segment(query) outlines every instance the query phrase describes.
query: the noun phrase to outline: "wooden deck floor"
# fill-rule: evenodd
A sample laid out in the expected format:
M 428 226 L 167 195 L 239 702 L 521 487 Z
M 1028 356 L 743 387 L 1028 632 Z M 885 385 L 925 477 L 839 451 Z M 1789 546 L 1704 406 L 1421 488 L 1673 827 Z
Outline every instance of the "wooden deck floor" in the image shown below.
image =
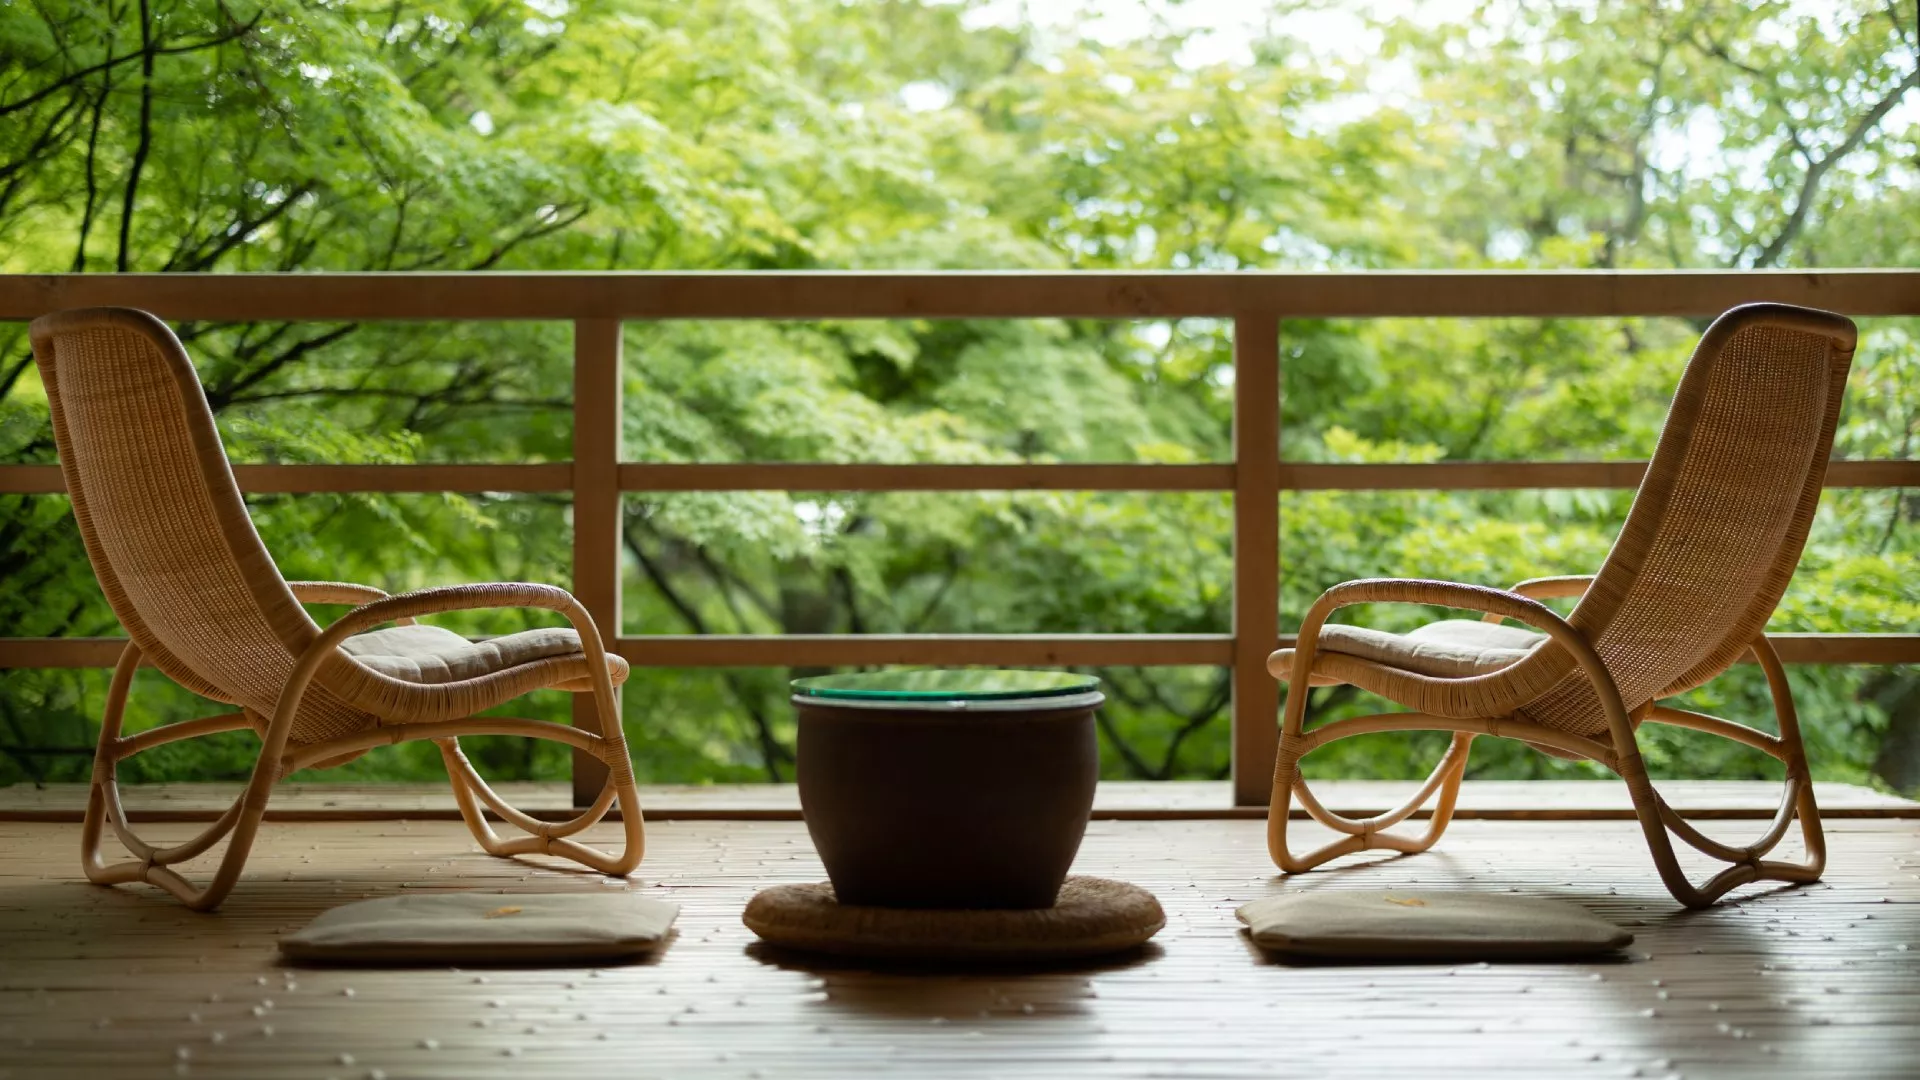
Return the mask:
M 738 919 L 746 898 L 768 883 L 819 880 L 822 872 L 800 823 L 692 821 L 656 823 L 643 871 L 631 883 L 479 855 L 457 822 L 270 823 L 246 878 L 220 914 L 191 915 L 148 888 L 99 889 L 77 881 L 77 827 L 53 822 L 0 822 L 0 1076 L 446 1077 L 922 1077 L 1557 1076 L 1911 1077 L 1920 1074 L 1920 821 L 1849 818 L 1831 823 L 1829 880 L 1812 888 L 1743 893 L 1739 902 L 1702 914 L 1681 912 L 1661 888 L 1629 822 L 1463 820 L 1435 853 L 1279 879 L 1268 864 L 1259 821 L 1095 821 L 1076 869 L 1135 881 L 1160 895 L 1170 924 L 1146 954 L 1092 968 L 944 975 L 816 964 L 762 953 Z M 275 937 L 335 903 L 407 889 L 635 889 L 683 904 L 678 936 L 656 962 L 613 970 L 376 972 L 290 969 L 276 963 Z M 1639 938 L 1626 961 L 1595 965 L 1288 967 L 1251 949 L 1231 915 L 1236 904 L 1286 888 L 1415 887 L 1519 890 L 1571 899 L 1631 927 Z M 1709 831 L 1729 838 L 1753 832 L 1755 822 L 1724 822 Z M 182 836 L 189 825 L 156 824 L 155 836 Z

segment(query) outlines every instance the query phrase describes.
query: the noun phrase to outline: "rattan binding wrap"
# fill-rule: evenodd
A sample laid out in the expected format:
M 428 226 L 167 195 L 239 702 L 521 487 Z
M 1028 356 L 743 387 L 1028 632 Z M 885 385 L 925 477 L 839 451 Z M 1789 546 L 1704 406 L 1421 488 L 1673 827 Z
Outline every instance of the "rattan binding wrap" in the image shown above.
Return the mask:
M 1510 590 L 1415 579 L 1356 580 L 1331 589 L 1308 611 L 1294 647 L 1273 653 L 1268 670 L 1296 686 L 1350 683 L 1417 711 L 1356 718 L 1305 729 L 1305 692 L 1288 694 L 1269 815 L 1270 853 L 1287 871 L 1306 870 L 1338 855 L 1377 847 L 1410 853 L 1430 847 L 1446 828 L 1473 738 L 1484 733 L 1522 739 L 1552 754 L 1598 760 L 1625 779 L 1663 881 L 1678 900 L 1699 907 L 1749 880 L 1817 880 L 1824 864 L 1824 842 L 1785 670 L 1762 632 L 1796 567 L 1817 507 L 1856 341 L 1854 324 L 1839 315 L 1778 304 L 1752 304 L 1728 311 L 1705 332 L 1683 375 L 1649 468 L 1611 553 L 1595 575 L 1524 581 Z M 1646 720 L 1689 727 L 1741 741 L 1786 763 L 1787 781 L 1780 809 L 1764 836 L 1743 847 L 1712 841 L 1673 812 L 1652 788 L 1634 741 L 1636 727 Z M 1507 666 L 1453 678 L 1321 646 L 1320 630 L 1334 610 L 1370 601 L 1421 604 L 1481 611 L 1489 621 L 1516 620 L 1540 632 L 1532 647 Z M 1416 796 L 1398 809 L 1363 821 L 1332 814 L 1319 805 L 1298 773 L 1299 758 L 1326 742 L 1363 733 L 1420 729 L 1455 732 L 1452 745 Z M 1732 722 L 1662 706 L 1659 699 L 1705 684 L 1752 649 L 1766 673 L 1781 731 L 1777 737 Z M 1314 817 L 1346 835 L 1317 851 L 1296 857 L 1286 843 L 1288 808 L 1296 796 Z M 1734 864 L 1697 888 L 1675 862 L 1669 831 L 1707 855 Z M 1802 864 L 1765 860 L 1797 815 L 1809 850 Z M 1439 793 L 1427 831 L 1416 837 L 1387 832 Z M 1539 599 L 1580 597 L 1564 620 Z
M 91 309 L 52 314 L 31 324 L 31 344 L 47 392 L 59 458 L 83 541 L 105 596 L 131 638 L 108 693 L 84 834 L 83 859 L 89 878 L 103 884 L 145 880 L 202 909 L 216 906 L 236 881 L 273 783 L 297 768 L 336 765 L 379 745 L 429 737 L 440 743 L 462 811 L 483 847 L 496 854 L 551 852 L 621 875 L 637 865 L 643 848 L 639 808 L 613 688 L 628 676 L 626 661 L 608 654 L 585 608 L 561 588 L 525 583 L 465 585 L 389 597 L 378 589 L 344 583 L 289 583 L 282 577 L 246 512 L 197 375 L 178 339 L 156 317 L 128 309 Z M 577 633 L 578 649 L 452 681 L 409 681 L 375 670 L 338 648 L 350 635 L 431 613 L 494 607 L 539 608 L 563 614 Z M 262 738 L 262 752 L 247 791 L 213 827 L 189 843 L 155 849 L 128 829 L 114 777 L 117 761 L 168 741 L 249 727 Z M 595 805 L 569 823 L 540 823 L 505 804 L 466 763 L 455 738 L 480 732 L 562 740 L 608 762 L 610 781 Z M 238 707 L 239 711 L 122 737 L 121 724 L 133 673 L 143 661 L 194 693 Z M 595 694 L 605 737 L 555 724 L 473 716 L 540 688 Z M 611 856 L 567 839 L 603 816 L 618 798 L 628 835 L 625 853 Z M 230 833 L 233 838 L 211 883 L 197 888 L 168 867 L 201 854 Z M 301 602 L 344 602 L 360 605 L 322 631 Z M 110 824 L 136 859 L 108 866 L 101 855 L 100 836 Z M 485 822 L 482 803 L 530 835 L 504 840 Z

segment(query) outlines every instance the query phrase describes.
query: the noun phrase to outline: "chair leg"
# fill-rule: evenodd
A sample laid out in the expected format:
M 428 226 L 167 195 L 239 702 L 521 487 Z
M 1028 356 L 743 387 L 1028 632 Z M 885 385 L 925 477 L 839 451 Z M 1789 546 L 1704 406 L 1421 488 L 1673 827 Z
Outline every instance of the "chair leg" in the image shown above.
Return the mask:
M 1282 727 L 1268 817 L 1268 845 L 1273 862 L 1285 873 L 1302 873 L 1340 856 L 1367 850 L 1390 850 L 1405 854 L 1419 853 L 1433 847 L 1451 823 L 1474 734 L 1458 732 L 1422 787 L 1405 804 L 1369 819 L 1356 819 L 1333 813 L 1320 803 L 1299 773 L 1298 762 L 1304 754 L 1304 719 L 1306 687 L 1289 691 Z M 1306 854 L 1294 855 L 1288 842 L 1291 803 L 1296 794 L 1313 819 L 1346 835 Z M 1385 831 L 1416 812 L 1437 790 L 1440 797 L 1424 834 L 1410 838 Z
M 611 686 L 604 699 L 595 691 L 601 716 L 604 752 L 601 757 L 609 766 L 608 778 L 595 802 L 579 814 L 562 822 L 542 822 L 515 808 L 489 786 L 460 749 L 456 737 L 435 739 L 447 768 L 453 792 L 467 826 L 486 853 L 504 858 L 527 853 L 561 856 L 608 875 L 625 877 L 641 863 L 645 847 L 644 824 L 631 764 L 617 711 L 611 708 Z M 618 856 L 569 839 L 600 820 L 618 800 L 625 840 Z M 482 804 L 528 835 L 511 838 L 501 837 L 487 820 Z
M 246 790 L 218 820 L 190 841 L 161 849 L 145 842 L 132 831 L 121 803 L 117 782 L 117 762 L 163 740 L 148 740 L 145 745 L 121 738 L 126 702 L 142 655 L 137 646 L 129 643 L 117 663 L 102 718 L 82 832 L 82 865 L 88 880 L 102 886 L 141 881 L 163 889 L 194 910 L 210 911 L 220 904 L 233 887 L 246 860 L 277 775 L 277 754 L 262 752 Z M 232 839 L 212 879 L 203 887 L 195 886 L 169 866 L 197 857 L 231 834 Z M 219 717 L 178 725 L 187 731 L 167 735 L 185 737 L 247 726 L 242 717 Z M 106 863 L 102 849 L 102 833 L 108 825 L 136 859 L 117 863 Z
M 486 853 L 500 857 L 528 854 L 545 854 L 565 857 L 600 872 L 623 877 L 639 865 L 644 850 L 644 830 L 631 777 L 621 784 L 610 777 L 594 804 L 572 818 L 557 823 L 538 820 L 512 806 L 486 783 L 460 748 L 456 737 L 435 739 L 446 764 L 453 793 L 469 830 Z M 620 805 L 627 840 L 618 856 L 568 839 L 601 820 L 617 801 Z M 488 808 L 527 835 L 503 838 L 485 817 Z
M 1766 675 L 1780 730 L 1778 739 L 1757 743 L 1751 737 L 1740 740 L 1756 746 L 1785 763 L 1787 773 L 1780 808 L 1772 825 L 1757 842 L 1737 848 L 1707 838 L 1673 811 L 1653 786 L 1636 746 L 1621 748 L 1619 773 L 1625 779 L 1659 874 L 1673 896 L 1689 908 L 1707 908 L 1731 890 L 1745 884 L 1766 880 L 1805 884 L 1821 878 L 1826 858 L 1824 835 L 1790 685 L 1773 645 L 1762 635 L 1752 646 Z M 1671 840 L 1673 834 L 1711 858 L 1731 864 L 1696 887 L 1679 865 Z M 1798 817 L 1808 858 L 1799 864 L 1763 858 L 1779 843 L 1792 820 Z

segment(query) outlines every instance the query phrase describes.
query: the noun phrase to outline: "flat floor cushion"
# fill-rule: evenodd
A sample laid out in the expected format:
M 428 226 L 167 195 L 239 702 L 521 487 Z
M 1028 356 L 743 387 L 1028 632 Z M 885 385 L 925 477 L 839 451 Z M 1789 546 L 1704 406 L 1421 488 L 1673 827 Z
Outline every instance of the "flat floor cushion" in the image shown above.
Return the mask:
M 279 940 L 282 953 L 292 960 L 323 963 L 472 965 L 491 964 L 579 964 L 626 960 L 652 952 L 665 941 L 679 910 L 677 905 L 620 892 L 539 894 L 458 892 L 387 897 L 348 904 L 324 912 L 300 930 Z
M 1265 949 L 1292 956 L 1332 959 L 1435 961 L 1551 960 L 1591 957 L 1630 945 L 1632 934 L 1572 903 L 1510 894 L 1469 892 L 1382 892 L 1323 888 L 1284 894 L 1248 903 L 1236 912 L 1255 943 Z
M 475 641 L 442 627 L 416 624 L 375 630 L 348 637 L 339 647 L 364 665 L 392 678 L 423 684 L 439 684 L 477 678 L 523 664 L 556 657 L 583 656 L 581 642 L 575 629 L 561 627 L 536 629 Z M 617 683 L 625 677 L 626 664 L 610 663 Z M 620 660 L 609 655 L 610 662 Z

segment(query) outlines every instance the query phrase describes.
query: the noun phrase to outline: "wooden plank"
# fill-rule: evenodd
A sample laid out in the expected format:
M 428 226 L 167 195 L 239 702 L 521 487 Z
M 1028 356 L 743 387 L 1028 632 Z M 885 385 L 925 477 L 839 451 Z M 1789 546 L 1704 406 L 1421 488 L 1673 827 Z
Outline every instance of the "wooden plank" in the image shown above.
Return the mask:
M 1838 269 L 1813 271 L 1530 270 L 1298 272 L 1233 271 L 1065 272 L 1001 271 L 862 272 L 812 271 L 0 275 L 0 319 L 23 320 L 65 308 L 105 305 L 140 306 L 166 319 L 263 320 L 346 320 L 974 318 L 1113 318 L 1230 317 L 1247 310 L 1267 310 L 1281 317 L 1393 317 L 1710 316 L 1743 302 L 1769 300 L 1820 307 L 1856 316 L 1920 315 L 1920 274 L 1910 270 Z
M 634 665 L 652 667 L 727 666 L 984 665 L 1075 666 L 1104 665 L 1148 666 L 1225 665 L 1232 661 L 1232 638 L 1227 635 L 1187 634 L 1046 635 L 1042 634 L 975 635 L 906 635 L 902 634 L 745 636 L 717 635 L 656 635 L 620 638 L 618 651 Z
M 1826 881 L 1806 888 L 1741 889 L 1736 903 L 1682 913 L 1659 884 L 1633 825 L 1622 822 L 1458 822 L 1431 855 L 1354 859 L 1303 877 L 1280 877 L 1266 860 L 1260 822 L 1096 822 L 1087 832 L 1074 871 L 1134 882 L 1156 894 L 1168 923 L 1145 952 L 1081 964 L 960 971 L 829 961 L 763 950 L 739 919 L 748 898 L 766 886 L 822 880 L 823 869 L 800 822 L 676 822 L 651 827 L 647 862 L 625 883 L 535 860 L 482 856 L 458 822 L 266 825 L 245 878 L 217 915 L 194 914 L 148 888 L 79 886 L 70 825 L 0 826 L 0 1073 L 53 1080 L 127 1076 L 491 1078 L 637 1076 L 704 1078 L 1017 1077 L 1084 1078 L 1420 1077 L 1424 1080 L 1508 1078 L 1737 1077 L 1747 1080 L 1912 1076 L 1920 1041 L 1920 882 L 1912 877 L 1920 827 L 1913 822 L 1836 822 Z M 655 960 L 625 966 L 374 969 L 294 968 L 279 963 L 276 940 L 328 908 L 353 900 L 451 891 L 624 893 L 678 903 L 677 934 Z M 1388 892 L 1512 891 L 1580 906 L 1636 935 L 1624 958 L 1582 963 L 1313 965 L 1285 963 L 1251 946 L 1232 914 L 1241 903 L 1304 889 Z M 156 839 L 179 839 L 186 826 L 159 826 Z M 598 827 L 584 839 L 607 844 L 618 834 Z
M 1835 460 L 1830 462 L 1824 482 L 1824 488 L 1863 488 L 1920 487 L 1920 460 Z
M 283 821 L 387 820 L 456 820 L 459 814 L 445 782 L 387 783 L 284 783 L 273 794 L 268 816 Z M 1624 784 L 1610 780 L 1583 781 L 1465 781 L 1455 815 L 1469 820 L 1630 820 L 1634 815 Z M 1235 805 L 1229 781 L 1104 781 L 1098 786 L 1092 815 L 1099 820 L 1176 820 L 1265 819 L 1266 805 Z M 640 789 L 647 820 L 800 820 L 800 802 L 793 784 L 655 785 Z M 1781 785 L 1770 781 L 1657 781 L 1657 788 L 1684 817 L 1702 820 L 1768 820 L 1777 808 Z M 242 791 L 239 783 L 177 782 L 124 786 L 129 812 L 139 821 L 212 821 L 223 812 Z M 0 786 L 0 821 L 79 821 L 84 811 L 88 785 L 78 783 Z M 1856 785 L 1822 782 L 1815 787 L 1823 815 L 1831 819 L 1920 818 L 1920 803 Z M 1369 816 L 1402 804 L 1418 786 L 1414 782 L 1346 779 L 1313 781 L 1314 790 L 1331 810 L 1349 816 Z M 505 782 L 494 787 L 513 804 L 544 818 L 557 819 L 571 814 L 571 790 L 567 783 Z M 1290 813 L 1295 820 L 1308 820 L 1307 812 L 1296 804 Z
M 1025 664 L 1052 665 L 1225 666 L 1233 663 L 1232 635 L 1013 635 L 654 635 L 618 638 L 611 647 L 635 665 L 656 667 L 861 665 L 866 664 Z M 1920 634 L 1851 634 L 1783 633 L 1771 635 L 1785 662 L 1831 664 L 1920 664 Z M 0 638 L 0 670 L 112 667 L 125 644 L 125 638 Z M 1294 638 L 1282 633 L 1272 648 L 1290 647 Z M 1750 653 L 1741 662 L 1753 663 Z
M 627 463 L 620 467 L 620 484 L 624 491 L 1002 491 L 1035 490 L 1097 491 L 1187 491 L 1232 490 L 1235 470 L 1231 464 L 1168 465 L 1117 463 L 1089 464 L 872 464 L 764 463 Z
M 1554 462 L 1449 461 L 1430 463 L 1325 464 L 1283 462 L 1279 481 L 1283 491 L 1386 490 L 1637 489 L 1648 465 L 1646 461 Z M 1825 488 L 1920 487 L 1920 460 L 1838 460 L 1830 463 Z
M 539 493 L 567 491 L 571 487 L 573 467 L 570 462 L 549 463 L 423 464 L 385 465 L 345 464 L 307 465 L 235 465 L 236 477 L 243 491 L 257 493 L 291 493 L 410 492 L 421 493 L 460 492 Z
M 1249 806 L 1267 803 L 1277 748 L 1278 683 L 1266 672 L 1265 661 L 1279 635 L 1280 335 L 1279 318 L 1271 311 L 1248 311 L 1234 320 L 1234 395 L 1233 438 L 1236 480 L 1233 508 L 1233 658 L 1231 675 L 1232 781 L 1235 803 Z
M 1768 635 L 1784 662 L 1799 664 L 1920 664 L 1920 634 L 1867 634 L 1779 633 Z M 1750 651 L 1743 658 L 1743 662 L 1756 663 Z
M 377 492 L 480 492 L 525 493 L 561 492 L 571 489 L 572 465 L 568 462 L 551 463 L 234 465 L 233 471 L 242 491 L 255 494 Z M 61 494 L 66 490 L 58 465 L 0 465 L 0 494 Z
M 0 670 L 27 669 L 112 668 L 127 644 L 124 637 L 91 637 L 86 638 L 0 638 Z
M 1430 463 L 1380 463 L 1358 464 L 1282 463 L 1279 482 L 1283 490 L 1314 491 L 1569 489 L 1637 489 L 1648 463 L 1644 461 L 1590 462 L 1495 462 L 1451 461 Z
M 621 455 L 623 370 L 621 322 L 614 320 L 582 320 L 574 324 L 573 485 L 573 592 L 592 617 L 610 650 L 622 631 L 620 566 L 622 522 L 619 464 Z M 574 804 L 587 806 L 598 796 L 607 779 L 606 764 L 577 747 L 571 754 Z M 599 733 L 601 724 L 593 694 L 577 694 L 571 699 L 574 725 Z

